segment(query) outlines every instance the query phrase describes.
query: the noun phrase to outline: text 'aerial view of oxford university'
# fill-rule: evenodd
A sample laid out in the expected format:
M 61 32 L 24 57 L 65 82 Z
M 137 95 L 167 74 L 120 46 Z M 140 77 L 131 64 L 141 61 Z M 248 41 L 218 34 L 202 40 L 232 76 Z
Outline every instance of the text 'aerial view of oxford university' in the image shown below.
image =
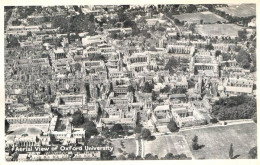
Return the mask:
M 257 159 L 256 56 L 256 4 L 241 4 L 193 4 L 115 5 L 41 6 L 4 6 L 4 26 L 5 114 L 5 161 L 65 161 L 114 160 L 188 160 L 211 159 Z

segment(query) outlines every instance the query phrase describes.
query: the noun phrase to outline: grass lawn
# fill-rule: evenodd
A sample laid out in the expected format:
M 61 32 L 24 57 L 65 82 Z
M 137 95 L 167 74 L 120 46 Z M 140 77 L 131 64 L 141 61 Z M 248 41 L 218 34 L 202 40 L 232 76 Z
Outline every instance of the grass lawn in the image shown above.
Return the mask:
M 187 145 L 183 136 L 175 135 L 164 135 L 162 136 L 156 136 L 156 139 L 152 141 L 144 141 L 144 155 L 148 154 L 149 153 L 153 153 L 151 154 L 156 155 L 160 158 L 163 157 L 168 153 L 173 153 L 173 155 L 182 154 L 186 154 L 186 156 L 191 157 L 190 151 L 188 145 Z
M 20 135 L 24 134 L 33 135 L 39 135 L 41 133 L 41 129 L 36 127 L 22 127 L 17 129 L 16 129 L 9 134 L 10 135 Z
M 219 36 L 217 37 L 226 36 L 234 37 L 238 36 L 238 31 L 242 28 L 234 24 L 206 24 L 204 25 L 196 25 L 195 30 L 197 32 L 203 36 L 213 36 L 211 37 Z
M 133 137 L 133 139 L 120 139 L 112 140 L 112 143 L 114 147 L 113 155 L 117 156 L 118 158 L 118 156 L 124 154 L 122 153 L 127 153 L 127 154 L 132 153 L 136 154 L 136 141 Z M 124 149 L 121 145 L 121 141 L 123 141 L 123 144 L 125 148 Z M 124 152 L 120 153 L 119 149 L 120 151 L 120 149 Z M 128 155 L 124 155 L 126 156 Z
M 216 9 L 224 12 L 227 14 L 231 14 L 229 15 L 240 17 L 244 17 L 255 16 L 256 14 L 256 5 L 254 4 L 241 4 L 239 5 L 229 5 L 229 7 L 225 7 L 219 8 Z
M 248 124 L 231 125 L 229 126 L 217 127 L 193 130 L 181 132 L 177 133 L 185 136 L 193 155 L 197 159 L 229 159 L 229 152 L 230 144 L 233 143 L 234 155 L 240 155 L 237 159 L 247 159 L 249 150 L 257 145 L 257 125 L 254 123 L 250 123 Z M 206 146 L 196 151 L 192 150 L 191 146 L 192 144 L 192 139 L 196 134 L 198 137 L 198 144 Z
M 34 127 L 30 127 L 29 129 L 28 127 L 27 133 L 30 135 L 39 135 L 41 133 L 41 129 Z
M 177 15 L 173 15 L 173 17 L 179 19 L 180 21 L 184 21 L 196 23 L 200 22 L 200 20 L 203 20 L 203 23 L 215 23 L 219 21 L 222 22 L 228 22 L 227 20 L 211 12 L 207 11 L 205 12 L 192 13 L 188 13 Z

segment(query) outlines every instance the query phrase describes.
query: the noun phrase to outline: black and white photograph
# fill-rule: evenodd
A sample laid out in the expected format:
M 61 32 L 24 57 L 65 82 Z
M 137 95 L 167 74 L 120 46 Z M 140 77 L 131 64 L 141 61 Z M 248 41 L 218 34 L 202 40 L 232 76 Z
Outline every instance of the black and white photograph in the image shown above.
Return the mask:
M 5 131 L 3 136 L 5 162 L 60 161 L 92 161 L 145 160 L 204 160 L 257 159 L 257 65 L 256 46 L 257 40 L 256 3 L 176 4 L 163 4 L 158 3 L 103 5 L 31 5 L 4 5 L 4 35 L 4 63 L 4 92 L 3 119 Z

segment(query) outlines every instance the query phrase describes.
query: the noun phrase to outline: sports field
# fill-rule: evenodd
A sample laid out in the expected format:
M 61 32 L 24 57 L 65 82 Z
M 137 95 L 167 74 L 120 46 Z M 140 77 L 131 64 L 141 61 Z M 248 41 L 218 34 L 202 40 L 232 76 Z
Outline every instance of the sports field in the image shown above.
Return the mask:
M 149 153 L 153 153 L 151 154 L 156 155 L 160 158 L 163 157 L 168 153 L 173 153 L 173 155 L 182 154 L 186 154 L 187 157 L 192 157 L 192 156 L 187 143 L 186 142 L 184 136 L 176 135 L 163 135 L 161 136 L 156 136 L 156 139 L 152 141 L 144 141 L 144 155 L 148 154 Z
M 229 152 L 230 144 L 233 143 L 234 155 L 241 155 L 237 159 L 248 159 L 248 153 L 250 149 L 257 145 L 257 128 L 255 123 L 248 123 L 244 124 L 225 126 L 200 129 L 193 130 L 181 132 L 178 133 L 185 136 L 193 155 L 197 159 L 229 159 Z M 204 145 L 206 146 L 196 151 L 192 150 L 191 146 L 192 144 L 192 139 L 196 134 L 198 137 L 198 141 L 199 145 Z
M 256 5 L 254 4 L 241 4 L 237 5 L 230 5 L 227 7 L 218 8 L 216 9 L 224 12 L 227 14 L 234 16 L 240 17 L 244 17 L 255 16 L 256 14 Z
M 211 12 L 207 11 L 205 12 L 192 13 L 188 13 L 177 15 L 173 15 L 173 17 L 179 19 L 180 21 L 196 23 L 200 23 L 200 20 L 203 20 L 203 23 L 215 23 L 219 21 L 222 22 L 228 22 L 227 20 Z
M 238 26 L 233 24 L 206 24 L 204 25 L 196 25 L 195 30 L 198 33 L 203 36 L 209 36 L 213 37 L 218 36 L 218 37 L 227 36 L 234 37 L 238 36 L 238 31 L 241 30 L 241 27 Z
M 133 153 L 136 154 L 136 141 L 133 137 L 132 139 L 120 139 L 112 140 L 112 145 L 113 143 L 114 149 L 113 154 L 118 157 L 120 155 L 124 155 L 124 153 L 129 154 L 129 153 Z M 121 141 L 123 142 L 123 146 L 121 145 Z M 120 149 L 122 150 L 120 153 Z

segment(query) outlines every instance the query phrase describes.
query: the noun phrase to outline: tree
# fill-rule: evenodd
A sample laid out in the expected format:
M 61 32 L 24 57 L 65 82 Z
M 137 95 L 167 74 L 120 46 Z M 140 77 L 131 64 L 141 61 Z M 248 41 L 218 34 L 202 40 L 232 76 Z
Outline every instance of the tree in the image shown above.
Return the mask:
M 257 159 L 257 146 L 256 146 L 251 149 L 250 150 L 248 154 L 249 154 L 248 157 L 250 159 Z
M 6 134 L 8 130 L 10 125 L 8 121 L 5 119 L 5 132 Z
M 114 132 L 118 134 L 118 135 L 122 135 L 124 131 L 122 125 L 120 124 L 116 124 L 111 128 L 111 132 Z
M 137 127 L 134 128 L 134 132 L 137 133 L 141 133 L 143 127 L 141 127 L 143 126 L 139 124 L 135 126 Z
M 152 101 L 158 100 L 157 99 L 159 95 L 160 94 L 155 93 L 157 92 L 152 91 Z
M 233 144 L 231 143 L 229 151 L 229 158 L 232 159 L 233 159 Z
M 144 159 L 147 160 L 158 160 L 158 156 L 157 155 L 153 156 L 151 153 L 147 153 L 149 154 L 146 154 Z
M 125 156 L 123 155 L 119 155 L 117 158 L 117 160 L 126 160 Z
M 222 53 L 223 61 L 226 61 L 231 60 L 231 54 L 227 53 Z
M 152 83 L 150 84 L 149 82 L 145 82 L 143 89 L 143 92 L 146 93 L 151 93 L 154 87 L 154 84 Z
M 169 85 L 167 85 L 162 89 L 159 91 L 162 93 L 166 93 L 170 92 L 171 89 Z
M 198 70 L 196 66 L 194 69 L 194 75 L 198 75 Z
M 151 133 L 149 129 L 142 129 L 141 134 L 143 139 L 146 140 L 150 140 L 151 138 Z
M 187 91 L 187 89 L 185 88 L 173 88 L 171 92 L 175 94 L 185 94 Z
M 91 137 L 92 136 L 98 135 L 98 133 L 95 123 L 92 121 L 87 121 L 87 122 L 83 124 L 83 127 L 85 131 L 85 136 L 87 139 Z
M 15 152 L 12 157 L 12 161 L 18 161 L 19 153 Z
M 198 150 L 199 148 L 198 141 L 198 137 L 199 136 L 195 135 L 192 140 L 192 146 L 193 150 Z
M 129 159 L 127 160 L 135 160 L 136 158 L 136 157 L 135 153 L 129 153 L 127 158 Z
M 104 150 L 106 151 L 101 151 L 101 159 L 104 160 L 113 160 L 112 153 L 110 151 Z
M 238 31 L 238 35 L 239 39 L 243 41 L 247 39 L 247 34 L 246 29 L 245 29 Z
M 253 119 L 254 122 L 257 123 L 257 112 L 255 112 L 252 119 Z
M 76 63 L 75 66 L 75 70 L 81 71 L 81 67 L 82 67 L 80 63 Z
M 93 137 L 95 138 L 90 138 L 88 141 L 88 145 L 91 146 L 95 147 L 99 147 L 104 145 L 104 139 L 99 137 Z
M 74 112 L 74 114 L 72 116 L 72 124 L 76 127 L 81 126 L 84 122 L 85 120 L 83 115 L 81 111 L 77 110 L 79 111 Z
M 52 24 L 53 28 L 58 28 L 58 27 L 64 31 L 62 32 L 66 32 L 65 33 L 70 31 L 69 19 L 67 17 L 63 16 L 54 16 L 52 19 Z
M 129 85 L 128 88 L 128 92 L 134 92 L 135 90 L 133 86 L 131 85 Z
M 184 160 L 191 159 L 189 158 L 184 154 L 177 155 L 173 155 L 173 153 L 167 153 L 164 158 L 163 156 L 161 159 L 164 160 Z
M 175 121 L 171 120 L 168 124 L 167 127 L 171 132 L 175 132 L 179 130 L 179 129 Z
M 245 119 L 250 119 L 252 118 L 256 111 L 256 99 L 253 97 L 248 96 L 244 95 L 239 95 L 241 96 L 235 96 L 223 99 L 224 98 L 222 98 L 215 102 L 213 106 L 212 107 L 211 115 L 219 120 L 226 120 Z
M 197 11 L 197 7 L 194 5 L 188 5 L 187 9 L 186 10 L 187 13 L 192 13 Z
M 93 23 L 94 23 L 94 21 L 95 19 L 93 14 L 90 14 L 89 17 L 89 21 Z
M 136 23 L 132 21 L 129 19 L 128 19 L 124 21 L 123 26 L 124 28 L 131 27 L 131 28 L 137 25 L 134 24 Z
M 214 48 L 212 44 L 210 42 L 210 44 L 205 46 L 205 49 L 209 50 L 213 50 Z
M 219 51 L 218 49 L 215 53 L 215 56 L 219 56 L 221 53 L 220 49 Z
M 249 53 L 243 49 L 241 49 L 236 56 L 236 60 L 240 65 L 240 66 L 244 68 L 248 68 L 250 65 L 251 58 L 250 57 Z
M 179 62 L 173 57 L 171 57 L 168 62 L 165 66 L 165 70 L 169 70 L 172 75 L 173 72 L 173 68 L 177 68 L 179 66 Z
M 20 45 L 20 44 L 17 38 L 18 37 L 12 36 L 14 35 L 9 35 L 6 40 L 7 40 L 7 48 L 12 48 L 21 46 Z

